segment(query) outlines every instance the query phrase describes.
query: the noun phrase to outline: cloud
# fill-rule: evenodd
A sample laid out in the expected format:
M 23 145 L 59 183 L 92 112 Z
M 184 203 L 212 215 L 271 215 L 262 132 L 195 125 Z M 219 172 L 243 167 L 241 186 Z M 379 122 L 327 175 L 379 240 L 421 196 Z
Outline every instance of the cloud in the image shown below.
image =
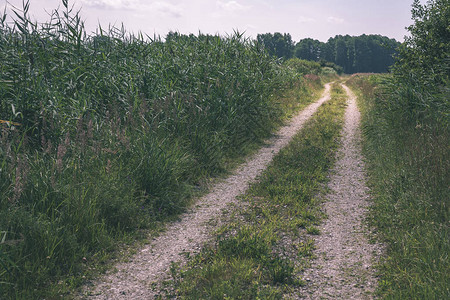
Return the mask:
M 226 1 L 228 2 L 221 1 L 217 1 L 217 6 L 218 6 L 222 9 L 233 12 L 240 11 L 245 11 L 251 8 L 251 6 L 242 5 L 236 1 Z
M 312 23 L 316 21 L 314 18 L 307 17 L 303 16 L 301 16 L 298 18 L 298 22 L 301 23 Z
M 178 6 L 165 2 L 158 2 L 151 3 L 150 7 L 155 10 L 166 16 L 168 16 L 178 18 L 182 17 L 182 9 Z
M 158 1 L 147 3 L 150 1 L 136 0 L 82 0 L 82 3 L 87 6 L 101 9 L 106 10 L 129 10 L 141 12 L 146 11 L 152 12 L 156 12 L 163 16 L 166 16 L 178 18 L 182 16 L 182 10 L 180 7 L 167 2 L 162 1 Z
M 340 24 L 344 23 L 345 20 L 344 19 L 330 16 L 330 17 L 327 18 L 327 22 L 329 23 L 336 24 Z
M 115 10 L 131 10 L 140 6 L 140 1 L 138 0 L 82 0 L 81 3 L 89 7 L 100 8 L 98 9 Z

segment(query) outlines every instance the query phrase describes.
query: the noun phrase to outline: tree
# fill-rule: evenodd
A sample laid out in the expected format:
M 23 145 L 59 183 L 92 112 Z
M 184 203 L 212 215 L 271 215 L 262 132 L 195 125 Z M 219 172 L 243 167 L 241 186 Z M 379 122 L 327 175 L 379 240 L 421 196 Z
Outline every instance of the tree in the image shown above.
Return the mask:
M 324 43 L 320 42 L 320 41 L 309 38 L 308 38 L 300 40 L 296 45 L 295 48 L 295 56 L 301 59 L 317 61 L 320 59 L 322 50 Z
M 294 48 L 294 44 L 292 38 L 290 34 L 282 34 L 278 32 L 273 34 L 269 33 L 263 34 L 257 34 L 257 41 L 263 45 L 269 53 L 271 55 L 276 56 L 280 58 L 282 57 L 288 59 L 292 57 Z
M 412 6 L 412 17 L 415 23 L 407 28 L 411 34 L 407 39 L 400 49 L 397 60 L 393 68 L 394 75 L 393 90 L 398 94 L 397 98 L 404 100 L 395 102 L 396 106 L 419 119 L 437 120 L 447 127 L 449 122 L 450 100 L 449 82 L 450 72 L 450 0 L 429 0 L 426 5 L 421 5 L 419 1 L 415 0 Z
M 372 72 L 377 68 L 372 64 L 373 58 L 373 51 L 372 47 L 370 47 L 374 45 L 370 42 L 374 37 L 367 38 L 369 37 L 365 35 L 363 35 L 355 39 L 355 49 L 354 64 L 355 72 Z
M 395 65 L 395 69 L 398 74 L 404 73 L 414 72 L 420 77 L 425 76 L 430 79 L 430 75 L 437 84 L 443 84 L 449 78 L 450 72 L 450 27 L 449 23 L 450 17 L 450 0 L 434 0 L 430 1 L 425 5 L 421 5 L 419 0 L 415 0 L 412 6 L 412 17 L 415 23 L 407 28 L 412 35 L 406 38 L 405 43 L 400 50 L 399 59 Z
M 335 44 L 335 55 L 334 62 L 339 65 L 345 68 L 343 69 L 347 72 L 346 68 L 348 60 L 347 51 L 347 46 L 343 38 L 338 38 Z
M 337 64 L 343 69 L 345 73 L 364 72 L 387 72 L 394 62 L 393 58 L 400 43 L 392 39 L 379 35 L 362 35 L 360 36 L 338 35 L 333 38 L 331 38 L 325 43 L 311 39 L 304 39 L 299 41 L 295 48 L 295 56 L 302 59 L 317 61 L 323 60 Z

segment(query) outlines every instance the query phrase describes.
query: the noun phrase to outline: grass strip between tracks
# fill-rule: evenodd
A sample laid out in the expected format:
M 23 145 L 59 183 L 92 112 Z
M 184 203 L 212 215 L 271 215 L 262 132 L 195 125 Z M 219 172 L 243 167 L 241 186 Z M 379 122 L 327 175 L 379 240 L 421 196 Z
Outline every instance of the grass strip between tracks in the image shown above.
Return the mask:
M 310 235 L 319 234 L 318 224 L 322 217 L 318 195 L 327 180 L 327 175 L 335 160 L 335 151 L 338 147 L 346 101 L 345 93 L 335 84 L 332 89 L 332 99 L 325 103 L 286 148 L 282 149 L 256 183 L 252 185 L 246 194 L 241 197 L 244 208 L 232 210 L 232 214 L 225 217 L 228 221 L 217 232 L 215 241 L 190 260 L 189 265 L 181 270 L 174 264 L 172 271 L 173 280 L 169 282 L 167 288 L 161 292 L 161 296 L 174 296 L 185 299 L 279 299 L 303 283 L 299 275 L 302 263 L 311 258 L 314 246 Z

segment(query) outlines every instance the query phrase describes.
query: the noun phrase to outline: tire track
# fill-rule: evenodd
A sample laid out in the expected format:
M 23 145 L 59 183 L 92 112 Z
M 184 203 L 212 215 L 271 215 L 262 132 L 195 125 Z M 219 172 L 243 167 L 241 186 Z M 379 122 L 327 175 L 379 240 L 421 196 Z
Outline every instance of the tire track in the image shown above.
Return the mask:
M 360 115 L 356 103 L 356 97 L 347 86 L 341 84 L 348 97 L 348 105 L 345 116 L 345 124 L 343 129 L 341 146 L 337 153 L 338 159 L 334 168 L 328 185 L 330 192 L 324 196 L 325 200 L 324 209 L 328 217 L 321 229 L 321 234 L 315 240 L 317 259 L 312 262 L 312 266 L 304 272 L 304 277 L 309 284 L 302 291 L 302 298 L 311 299 L 373 299 L 373 292 L 376 286 L 377 282 L 373 265 L 375 260 L 381 253 L 381 245 L 369 244 L 366 234 L 367 230 L 364 226 L 364 217 L 369 205 L 369 191 L 365 183 L 366 177 L 360 143 L 361 138 L 359 129 Z

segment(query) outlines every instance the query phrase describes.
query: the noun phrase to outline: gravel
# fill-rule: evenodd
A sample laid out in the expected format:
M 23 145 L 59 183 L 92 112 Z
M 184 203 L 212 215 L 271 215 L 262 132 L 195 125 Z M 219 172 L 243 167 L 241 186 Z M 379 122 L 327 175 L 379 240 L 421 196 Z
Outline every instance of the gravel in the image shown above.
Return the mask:
M 307 284 L 300 292 L 298 298 L 315 299 L 374 299 L 373 293 L 377 284 L 374 266 L 377 257 L 381 255 L 381 245 L 368 243 L 368 230 L 365 225 L 364 218 L 370 203 L 369 191 L 366 183 L 366 177 L 360 143 L 361 139 L 359 126 L 360 116 L 356 103 L 356 97 L 347 86 L 342 85 L 348 96 L 348 105 L 345 116 L 345 123 L 342 134 L 341 146 L 337 154 L 338 159 L 334 168 L 328 185 L 329 191 L 325 196 L 324 211 L 328 217 L 320 229 L 322 233 L 315 238 L 315 254 L 317 258 L 303 274 Z

